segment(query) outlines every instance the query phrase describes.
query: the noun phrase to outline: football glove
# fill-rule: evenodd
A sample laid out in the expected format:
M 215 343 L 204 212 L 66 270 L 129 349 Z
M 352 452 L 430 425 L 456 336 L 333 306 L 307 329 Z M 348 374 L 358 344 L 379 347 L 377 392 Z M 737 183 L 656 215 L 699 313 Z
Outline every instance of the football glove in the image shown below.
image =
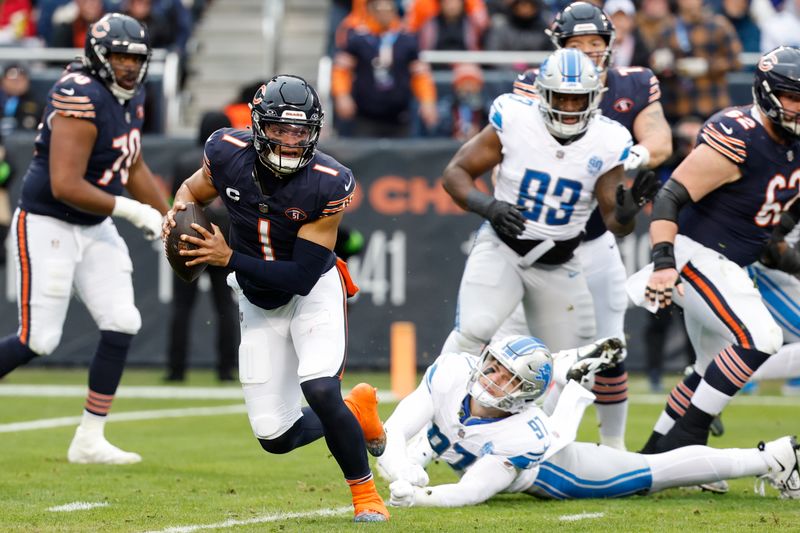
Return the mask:
M 149 240 L 154 240 L 160 237 L 162 229 L 162 224 L 163 218 L 160 212 L 150 206 L 129 198 L 122 196 L 116 196 L 112 216 L 123 218 L 127 220 L 137 227 L 143 230 L 145 238 Z
M 624 168 L 626 171 L 637 170 L 647 165 L 650 159 L 650 152 L 646 147 L 640 144 L 636 144 L 630 149 L 628 158 L 624 161 Z
M 466 203 L 468 208 L 482 216 L 488 220 L 497 233 L 513 238 L 517 237 L 524 231 L 526 219 L 520 211 L 520 208 L 504 201 L 498 200 L 481 192 L 474 188 L 467 196 Z
M 796 274 L 800 273 L 800 250 L 795 246 L 791 246 L 783 240 L 770 239 L 765 247 L 762 251 L 759 261 L 766 266 L 770 268 L 780 270 L 792 274 Z
M 622 224 L 628 224 L 636 215 L 643 206 L 654 198 L 660 188 L 660 184 L 653 170 L 641 170 L 637 175 L 630 189 L 626 188 L 621 184 L 618 185 L 616 192 L 616 220 Z
M 418 488 L 414 486 L 406 480 L 400 479 L 390 484 L 390 496 L 389 505 L 396 507 L 409 507 L 413 506 L 415 502 L 416 492 Z

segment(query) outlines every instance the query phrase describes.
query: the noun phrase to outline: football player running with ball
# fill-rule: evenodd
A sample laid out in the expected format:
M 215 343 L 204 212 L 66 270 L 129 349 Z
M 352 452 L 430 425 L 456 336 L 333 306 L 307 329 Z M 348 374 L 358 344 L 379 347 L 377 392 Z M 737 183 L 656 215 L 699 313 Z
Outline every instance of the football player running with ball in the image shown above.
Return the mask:
M 122 375 L 131 340 L 141 327 L 141 317 L 134 303 L 131 261 L 127 247 L 109 216 L 124 218 L 143 230 L 148 238 L 157 238 L 168 206 L 140 152 L 145 93 L 143 85 L 150 56 L 149 38 L 145 27 L 131 17 L 112 12 L 88 27 L 83 58 L 70 65 L 48 94 L 48 101 L 35 143 L 35 154 L 25 175 L 19 206 L 14 214 L 12 237 L 16 255 L 19 328 L 16 334 L 0 340 L 0 377 L 38 356 L 49 355 L 59 343 L 73 289 L 86 306 L 100 330 L 100 341 L 89 368 L 88 391 L 83 417 L 67 453 L 70 463 L 128 464 L 141 461 L 140 455 L 113 447 L 104 437 L 104 424 Z M 126 188 L 134 199 L 121 196 Z
M 323 112 L 316 91 L 300 77 L 280 74 L 258 89 L 252 100 L 252 129 L 220 129 L 206 141 L 203 167 L 185 181 L 176 194 L 175 203 L 163 226 L 165 239 L 174 225 L 174 212 L 189 202 L 204 204 L 220 196 L 229 212 L 231 222 L 230 247 L 216 225 L 213 234 L 196 224 L 192 225 L 205 239 L 181 235 L 198 249 L 181 251 L 189 266 L 204 263 L 233 269 L 227 280 L 238 296 L 241 325 L 239 370 L 251 428 L 265 451 L 280 455 L 324 437 L 331 453 L 337 461 L 352 492 L 356 521 L 387 521 L 389 514 L 375 487 L 364 444 L 374 456 L 382 453 L 385 437 L 377 412 L 376 390 L 366 384 L 357 385 L 343 401 L 339 384 L 344 371 L 347 335 L 346 298 L 356 290 L 342 261 L 338 263 L 333 251 L 344 210 L 351 201 L 357 184 L 350 170 L 316 148 L 323 120 Z M 301 408 L 301 394 L 310 407 Z

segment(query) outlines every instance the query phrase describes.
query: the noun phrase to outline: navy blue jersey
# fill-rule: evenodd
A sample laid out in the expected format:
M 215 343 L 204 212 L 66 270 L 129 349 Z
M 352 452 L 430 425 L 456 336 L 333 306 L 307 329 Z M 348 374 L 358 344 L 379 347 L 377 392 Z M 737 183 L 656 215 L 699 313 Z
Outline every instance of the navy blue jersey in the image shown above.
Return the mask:
M 697 202 L 683 207 L 679 219 L 679 232 L 721 254 L 742 267 L 755 262 L 785 208 L 800 195 L 800 141 L 785 146 L 772 140 L 761 123 L 758 112 L 753 105 L 725 109 L 712 116 L 705 124 L 698 136 L 697 143 L 707 145 L 737 165 L 741 173 L 741 178 L 716 189 Z
M 603 94 L 600 104 L 601 113 L 605 116 L 620 123 L 633 135 L 633 123 L 638 114 L 652 103 L 659 101 L 661 95 L 659 81 L 650 69 L 643 67 L 615 67 L 608 69 L 605 84 L 607 90 Z M 538 99 L 535 89 L 534 84 L 539 68 L 529 70 L 518 76 L 513 86 L 513 92 L 520 95 Z M 584 241 L 592 240 L 605 233 L 606 229 L 599 208 L 593 211 L 586 225 Z
M 251 142 L 252 134 L 251 130 L 223 128 L 211 135 L 205 145 L 204 166 L 230 214 L 231 227 L 229 245 L 234 251 L 267 261 L 284 261 L 291 260 L 298 231 L 302 225 L 341 212 L 351 202 L 356 187 L 352 172 L 328 155 L 318 151 L 309 164 L 290 176 L 279 178 L 261 164 L 256 175 L 257 153 Z M 249 302 L 266 309 L 272 309 L 286 304 L 294 294 L 265 287 L 252 280 L 246 274 L 236 272 L 237 280 Z M 330 265 L 326 266 L 325 272 L 334 264 L 335 258 L 331 253 Z
M 141 146 L 141 130 L 144 117 L 144 89 L 140 88 L 132 99 L 124 103 L 114 97 L 105 84 L 92 76 L 76 62 L 66 69 L 61 77 L 50 90 L 47 103 L 35 142 L 34 156 L 24 177 L 19 207 L 32 213 L 54 217 L 75 224 L 90 225 L 102 222 L 107 216 L 87 213 L 70 206 L 54 198 L 52 194 L 49 169 L 49 155 L 51 136 L 50 121 L 55 114 L 91 121 L 96 126 L 97 135 L 83 179 L 113 195 L 120 195 L 127 180 L 130 166 L 139 157 Z

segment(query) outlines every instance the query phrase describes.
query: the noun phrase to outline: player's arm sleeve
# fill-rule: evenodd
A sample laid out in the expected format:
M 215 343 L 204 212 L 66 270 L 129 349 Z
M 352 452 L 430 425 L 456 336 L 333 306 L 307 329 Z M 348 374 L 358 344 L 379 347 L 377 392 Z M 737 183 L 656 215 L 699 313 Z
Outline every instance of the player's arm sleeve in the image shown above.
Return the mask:
M 295 244 L 292 259 L 288 261 L 268 261 L 250 256 L 234 251 L 227 266 L 246 275 L 252 280 L 269 288 L 303 296 L 308 295 L 323 273 L 326 266 L 333 263 L 333 252 L 326 247 L 305 239 L 298 238 Z
M 482 457 L 472 465 L 457 483 L 440 485 L 422 488 L 415 488 L 414 505 L 426 507 L 457 507 L 475 505 L 486 501 L 509 487 L 518 475 L 518 470 L 504 458 L 496 455 L 487 455 Z

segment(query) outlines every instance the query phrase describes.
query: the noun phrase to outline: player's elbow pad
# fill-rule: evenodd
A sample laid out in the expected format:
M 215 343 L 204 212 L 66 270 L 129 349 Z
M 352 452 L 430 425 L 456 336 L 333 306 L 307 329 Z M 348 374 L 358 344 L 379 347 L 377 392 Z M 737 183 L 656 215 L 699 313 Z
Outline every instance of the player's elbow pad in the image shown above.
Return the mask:
M 677 224 L 679 210 L 686 204 L 692 200 L 686 188 L 679 182 L 673 179 L 669 179 L 663 187 L 658 192 L 653 202 L 652 221 L 659 220 L 667 220 Z
M 327 267 L 333 263 L 332 251 L 325 247 L 305 239 L 297 238 L 291 261 L 266 261 L 235 252 L 232 256 L 228 266 L 233 269 L 244 274 L 253 281 L 270 288 L 304 296 L 309 294 Z

